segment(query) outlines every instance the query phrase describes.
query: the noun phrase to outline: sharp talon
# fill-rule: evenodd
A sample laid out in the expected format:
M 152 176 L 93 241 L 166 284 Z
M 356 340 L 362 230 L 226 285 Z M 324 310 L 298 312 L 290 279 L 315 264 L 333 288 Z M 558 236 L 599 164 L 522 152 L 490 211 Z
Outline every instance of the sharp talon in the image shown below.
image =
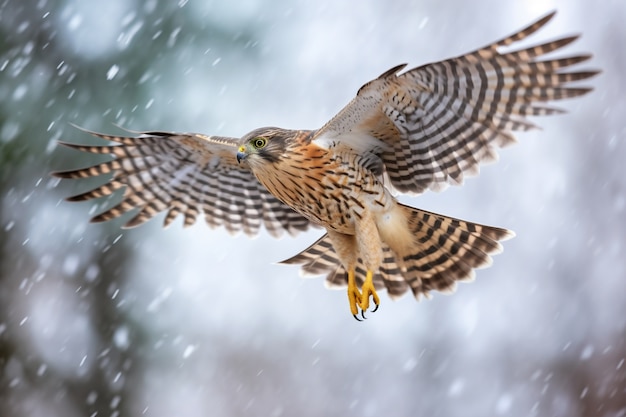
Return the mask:
M 375 307 L 371 312 L 375 312 L 378 308 L 380 301 L 373 284 L 373 271 L 367 271 L 366 278 L 361 288 L 361 295 L 360 302 L 358 303 L 362 313 L 362 317 L 365 319 L 364 312 L 368 310 L 370 306 L 370 297 Z
M 370 297 L 375 306 L 371 312 L 376 312 L 378 309 L 380 301 L 373 284 L 373 271 L 367 271 L 365 280 L 360 290 L 356 285 L 354 273 L 354 269 L 348 270 L 348 285 L 347 294 L 348 296 L 350 309 L 353 316 L 357 321 L 362 321 L 367 319 L 365 313 L 370 306 Z M 359 310 L 361 318 L 359 318 Z

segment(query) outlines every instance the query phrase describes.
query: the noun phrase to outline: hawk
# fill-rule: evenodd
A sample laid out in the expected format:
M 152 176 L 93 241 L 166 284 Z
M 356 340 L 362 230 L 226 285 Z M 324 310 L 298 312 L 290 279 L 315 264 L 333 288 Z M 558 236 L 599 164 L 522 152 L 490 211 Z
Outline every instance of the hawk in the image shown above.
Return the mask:
M 223 226 L 229 231 L 256 235 L 263 225 L 271 235 L 294 234 L 312 226 L 323 227 L 327 232 L 312 245 L 283 263 L 300 265 L 304 274 L 326 275 L 330 286 L 346 286 L 350 311 L 358 321 L 371 306 L 374 312 L 381 301 L 376 291 L 385 288 L 392 299 L 410 290 L 417 299 L 433 290 L 451 292 L 459 281 L 473 280 L 475 269 L 491 264 L 491 255 L 501 252 L 501 241 L 514 236 L 509 230 L 461 220 L 400 204 L 395 196 L 400 193 L 413 195 L 462 183 L 465 176 L 478 174 L 479 164 L 497 159 L 496 149 L 516 142 L 512 132 L 533 129 L 535 125 L 526 117 L 562 113 L 544 102 L 581 96 L 592 89 L 569 84 L 590 78 L 600 71 L 573 70 L 569 67 L 590 59 L 589 53 L 556 59 L 543 57 L 576 41 L 576 35 L 516 50 L 507 50 L 509 46 L 538 31 L 555 15 L 554 11 L 515 34 L 464 55 L 406 70 L 406 64 L 395 66 L 359 89 L 355 98 L 333 118 L 318 130 L 290 130 L 273 127 L 258 128 L 240 138 L 181 133 L 145 132 L 125 137 L 88 132 L 115 144 L 96 146 L 61 143 L 71 148 L 90 153 L 111 155 L 113 159 L 86 168 L 54 173 L 57 177 L 77 179 L 112 174 L 107 183 L 68 199 L 73 202 L 105 197 L 123 189 L 121 202 L 91 219 L 95 222 L 106 221 L 136 211 L 125 227 L 136 227 L 163 211 L 165 227 L 181 214 L 187 227 L 202 215 L 210 226 Z

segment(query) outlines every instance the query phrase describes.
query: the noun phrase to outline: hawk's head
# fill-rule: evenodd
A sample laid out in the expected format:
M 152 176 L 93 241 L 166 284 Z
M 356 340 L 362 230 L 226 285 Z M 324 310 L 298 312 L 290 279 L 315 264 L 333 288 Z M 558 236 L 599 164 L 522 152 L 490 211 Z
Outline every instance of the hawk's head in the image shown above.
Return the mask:
M 241 139 L 241 144 L 238 149 L 237 156 L 238 162 L 246 160 L 254 170 L 255 165 L 266 163 L 268 162 L 273 163 L 278 162 L 286 149 L 288 142 L 296 136 L 299 132 L 290 130 L 272 127 L 266 127 L 253 130 Z

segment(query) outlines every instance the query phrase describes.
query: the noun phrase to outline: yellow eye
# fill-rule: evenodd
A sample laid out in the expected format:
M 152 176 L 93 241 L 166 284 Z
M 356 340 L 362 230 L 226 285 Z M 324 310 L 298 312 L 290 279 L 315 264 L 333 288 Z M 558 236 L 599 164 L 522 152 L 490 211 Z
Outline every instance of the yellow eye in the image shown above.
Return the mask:
M 262 137 L 256 137 L 258 138 L 254 138 L 252 142 L 254 147 L 257 149 L 259 149 L 264 148 L 267 144 L 267 139 Z

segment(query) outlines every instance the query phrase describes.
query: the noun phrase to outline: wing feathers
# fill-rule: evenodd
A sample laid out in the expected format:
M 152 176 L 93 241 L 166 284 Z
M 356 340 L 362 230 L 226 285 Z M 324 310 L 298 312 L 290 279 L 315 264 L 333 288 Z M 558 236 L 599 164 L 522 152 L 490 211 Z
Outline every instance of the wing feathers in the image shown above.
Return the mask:
M 495 50 L 499 47 L 503 46 L 507 46 L 515 42 L 522 40 L 536 32 L 540 29 L 554 17 L 557 11 L 552 11 L 545 16 L 541 18 L 535 22 L 513 34 L 493 43 L 486 47 L 480 50 Z
M 539 59 L 572 44 L 579 36 L 569 36 L 516 50 L 509 50 L 510 46 L 536 32 L 554 16 L 554 11 L 514 34 L 465 55 L 411 69 L 401 73 L 403 65 L 391 69 L 361 88 L 356 98 L 333 119 L 315 134 L 314 138 L 332 138 L 334 144 L 341 144 L 358 152 L 372 152 L 380 155 L 391 186 L 403 193 L 420 193 L 427 189 L 440 190 L 451 184 L 461 184 L 466 175 L 477 174 L 479 164 L 497 159 L 496 149 L 515 142 L 514 131 L 524 131 L 537 127 L 527 117 L 563 113 L 560 109 L 545 104 L 546 102 L 582 96 L 592 90 L 588 87 L 572 86 L 571 84 L 591 78 L 599 72 L 594 70 L 569 70 L 571 66 L 587 61 L 592 55 L 584 54 L 555 59 Z
M 157 132 L 141 133 L 135 137 L 110 136 L 87 131 L 96 136 L 117 144 L 105 146 L 93 146 L 63 143 L 67 147 L 88 153 L 112 155 L 115 159 L 80 169 L 53 173 L 57 177 L 74 179 L 95 177 L 108 174 L 113 176 L 106 182 L 93 189 L 69 198 L 70 201 L 84 201 L 111 195 L 120 189 L 124 189 L 121 201 L 93 218 L 94 222 L 108 221 L 135 210 L 135 214 L 123 227 L 137 227 L 165 210 L 164 227 L 170 224 L 181 214 L 185 227 L 193 224 L 202 212 L 209 226 L 223 226 L 232 233 L 242 231 L 249 235 L 256 235 L 263 224 L 271 234 L 277 236 L 286 231 L 292 235 L 311 226 L 307 220 L 271 195 L 256 179 L 250 171 L 236 162 L 237 139 L 199 135 Z

